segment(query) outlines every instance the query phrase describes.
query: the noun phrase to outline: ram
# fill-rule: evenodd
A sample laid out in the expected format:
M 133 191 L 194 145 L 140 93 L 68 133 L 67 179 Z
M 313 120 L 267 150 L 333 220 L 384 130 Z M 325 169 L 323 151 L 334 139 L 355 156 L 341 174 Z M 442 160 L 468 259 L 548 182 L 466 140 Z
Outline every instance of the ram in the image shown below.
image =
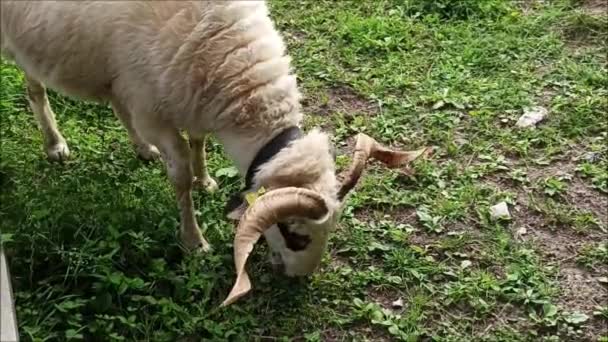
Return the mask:
M 249 291 L 251 285 L 245 269 L 246 260 L 257 240 L 264 235 L 271 249 L 271 261 L 290 276 L 310 274 L 317 268 L 325 250 L 329 234 L 336 224 L 346 195 L 356 184 L 369 157 L 374 157 L 392 167 L 411 161 L 425 151 L 400 152 L 389 150 L 362 133 L 358 137 L 352 164 L 343 177 L 337 177 L 329 136 L 316 129 L 306 133 L 301 130 L 302 114 L 300 104 L 301 95 L 282 38 L 273 25 L 265 1 L 7 1 L 1 2 L 2 55 L 13 60 L 25 73 L 29 103 L 43 133 L 46 152 L 50 159 L 61 160 L 69 157 L 69 149 L 57 126 L 46 95 L 45 85 L 70 96 L 110 103 L 142 158 L 153 159 L 160 155 L 175 191 L 180 212 L 180 236 L 184 245 L 193 250 L 209 250 L 210 246 L 201 234 L 194 213 L 192 190 L 197 184 L 212 192 L 218 185 L 208 174 L 205 159 L 205 142 L 207 135 L 214 134 L 245 179 L 245 188 L 227 205 L 230 217 L 240 220 L 235 234 L 234 251 L 237 280 L 224 305 L 230 304 Z M 251 205 L 245 199 L 247 193 L 259 193 L 260 189 L 266 189 Z

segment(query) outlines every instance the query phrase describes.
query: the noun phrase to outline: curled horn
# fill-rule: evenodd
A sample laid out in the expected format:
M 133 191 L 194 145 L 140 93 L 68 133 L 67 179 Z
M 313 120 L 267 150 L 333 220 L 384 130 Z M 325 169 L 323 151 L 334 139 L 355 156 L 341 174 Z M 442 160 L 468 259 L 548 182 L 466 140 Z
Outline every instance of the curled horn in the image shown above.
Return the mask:
M 245 268 L 247 260 L 255 244 L 264 232 L 274 224 L 290 217 L 302 217 L 312 220 L 321 220 L 325 218 L 329 210 L 325 201 L 317 192 L 304 188 L 289 187 L 273 190 L 263 195 L 244 213 L 238 226 L 234 241 L 234 259 L 237 277 L 231 292 L 220 306 L 226 306 L 231 304 L 251 290 L 251 282 Z
M 382 162 L 391 168 L 397 167 L 412 161 L 416 159 L 427 151 L 427 147 L 413 151 L 394 151 L 382 145 L 372 138 L 362 133 L 357 136 L 356 145 L 352 162 L 349 169 L 344 176 L 338 193 L 338 197 L 341 202 L 350 191 L 358 182 L 368 160 L 371 157 Z

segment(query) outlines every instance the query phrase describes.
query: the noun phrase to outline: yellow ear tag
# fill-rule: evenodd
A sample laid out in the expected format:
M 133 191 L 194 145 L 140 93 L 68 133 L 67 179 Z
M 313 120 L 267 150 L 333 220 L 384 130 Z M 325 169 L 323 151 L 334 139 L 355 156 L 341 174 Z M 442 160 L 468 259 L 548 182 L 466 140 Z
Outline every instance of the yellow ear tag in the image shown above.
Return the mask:
M 250 207 L 251 206 L 252 206 L 257 199 L 266 192 L 266 189 L 264 187 L 260 187 L 257 191 L 253 192 L 250 192 L 245 195 L 245 198 Z

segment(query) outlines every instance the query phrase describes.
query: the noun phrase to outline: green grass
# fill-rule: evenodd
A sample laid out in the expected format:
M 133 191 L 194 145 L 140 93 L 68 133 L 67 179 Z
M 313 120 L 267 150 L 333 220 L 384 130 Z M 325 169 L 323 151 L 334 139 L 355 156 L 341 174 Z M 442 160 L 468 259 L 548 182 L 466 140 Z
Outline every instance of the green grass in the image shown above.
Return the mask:
M 203 255 L 183 255 L 177 244 L 178 214 L 173 194 L 161 164 L 138 161 L 123 129 L 107 107 L 77 101 L 52 93 L 51 102 L 74 156 L 63 165 L 49 163 L 43 156 L 41 136 L 25 102 L 22 72 L 7 62 L 0 67 L 0 128 L 2 147 L 0 166 L 0 228 L 14 278 L 20 334 L 24 341 L 87 340 L 195 341 L 200 340 L 293 340 L 322 341 L 399 340 L 475 341 L 600 340 L 606 323 L 607 285 L 600 285 L 593 298 L 604 307 L 588 307 L 565 293 L 563 277 L 569 267 L 581 267 L 593 279 L 605 272 L 606 250 L 598 241 L 607 239 L 608 137 L 607 17 L 588 14 L 580 1 L 523 2 L 490 0 L 484 2 L 404 0 L 340 2 L 317 1 L 271 1 L 272 15 L 287 41 L 304 94 L 308 127 L 320 126 L 330 130 L 340 152 L 339 165 L 348 164 L 354 134 L 362 131 L 396 147 L 436 146 L 433 157 L 414 163 L 412 176 L 373 165 L 348 203 L 321 270 L 308 279 L 292 280 L 271 273 L 261 244 L 249 264 L 255 287 L 253 293 L 228 309 L 217 308 L 234 281 L 232 258 L 232 223 L 223 217 L 223 204 L 241 184 L 217 143 L 209 144 L 209 165 L 222 190 L 215 194 L 195 193 L 198 218 L 215 252 Z M 544 105 L 551 113 L 536 129 L 516 129 L 514 125 L 525 106 Z M 509 204 L 513 218 L 495 223 L 488 208 L 502 200 Z M 396 299 L 403 298 L 403 308 L 391 308 Z

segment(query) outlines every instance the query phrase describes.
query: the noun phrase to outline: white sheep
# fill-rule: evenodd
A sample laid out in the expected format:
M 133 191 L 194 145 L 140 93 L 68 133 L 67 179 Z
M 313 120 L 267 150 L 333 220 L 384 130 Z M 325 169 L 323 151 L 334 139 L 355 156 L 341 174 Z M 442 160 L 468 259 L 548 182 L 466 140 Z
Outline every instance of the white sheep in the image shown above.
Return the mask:
M 4 56 L 13 60 L 25 73 L 29 102 L 43 133 L 47 156 L 54 160 L 62 160 L 70 156 L 66 140 L 59 131 L 47 99 L 44 84 L 67 95 L 111 104 L 142 158 L 153 159 L 160 153 L 176 193 L 180 214 L 182 244 L 191 249 L 209 250 L 209 245 L 201 234 L 195 216 L 191 193 L 193 186 L 197 184 L 212 192 L 218 185 L 208 174 L 204 154 L 206 134 L 214 134 L 246 180 L 244 193 L 267 189 L 250 207 L 240 196 L 232 203 L 230 217 L 240 219 L 234 242 L 237 280 L 231 293 L 223 304 L 232 303 L 252 288 L 244 268 L 246 260 L 256 242 L 263 233 L 272 250 L 273 263 L 283 265 L 286 275 L 307 275 L 317 268 L 325 250 L 329 233 L 335 225 L 345 196 L 355 185 L 368 158 L 372 156 L 393 167 L 414 159 L 424 151 L 394 152 L 383 147 L 364 134 L 358 137 L 353 163 L 341 183 L 336 175 L 329 137 L 316 129 L 306 134 L 301 132 L 300 94 L 282 38 L 274 27 L 264 1 L 2 1 L 0 5 L 1 52 Z M 180 134 L 187 132 L 188 141 Z

